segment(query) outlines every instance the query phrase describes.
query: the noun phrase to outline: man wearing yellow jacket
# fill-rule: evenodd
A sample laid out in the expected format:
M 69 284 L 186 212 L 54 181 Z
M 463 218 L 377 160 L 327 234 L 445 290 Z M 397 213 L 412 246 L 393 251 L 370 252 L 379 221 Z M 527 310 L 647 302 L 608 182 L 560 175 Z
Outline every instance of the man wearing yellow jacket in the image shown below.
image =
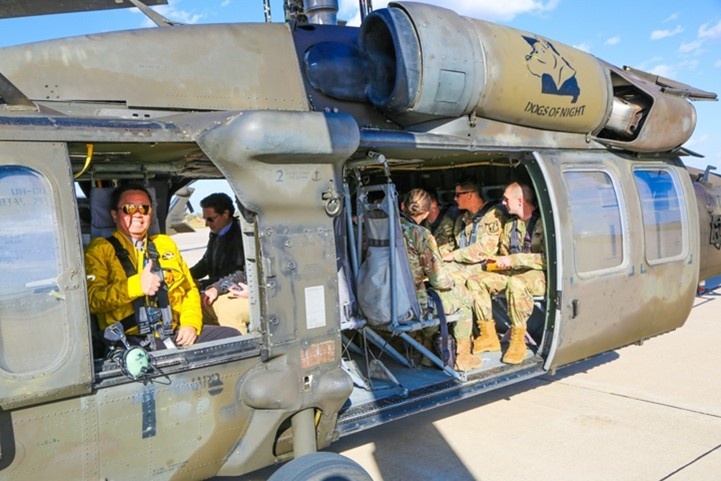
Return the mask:
M 85 267 L 88 278 L 89 311 L 96 315 L 101 330 L 116 322 L 121 322 L 127 335 L 131 336 L 144 335 L 156 339 L 154 348 L 181 346 L 240 335 L 235 329 L 217 326 L 203 326 L 199 292 L 174 240 L 164 235 L 147 236 L 151 221 L 151 197 L 144 187 L 137 185 L 128 185 L 117 188 L 112 195 L 111 214 L 117 229 L 110 238 L 95 238 L 85 251 Z

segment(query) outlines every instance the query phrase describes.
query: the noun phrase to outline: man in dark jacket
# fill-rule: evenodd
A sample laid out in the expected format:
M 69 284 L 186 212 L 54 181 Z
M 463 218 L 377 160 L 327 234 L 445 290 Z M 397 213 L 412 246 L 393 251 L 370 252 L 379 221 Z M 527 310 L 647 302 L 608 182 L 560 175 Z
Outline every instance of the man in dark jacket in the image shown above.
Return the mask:
M 240 270 L 244 270 L 244 257 L 241 231 L 238 220 L 233 215 L 235 210 L 232 200 L 226 193 L 214 193 L 201 200 L 200 204 L 202 208 L 204 221 L 211 231 L 206 251 L 203 256 L 190 270 L 194 279 L 199 280 L 201 290 L 216 282 L 221 278 Z

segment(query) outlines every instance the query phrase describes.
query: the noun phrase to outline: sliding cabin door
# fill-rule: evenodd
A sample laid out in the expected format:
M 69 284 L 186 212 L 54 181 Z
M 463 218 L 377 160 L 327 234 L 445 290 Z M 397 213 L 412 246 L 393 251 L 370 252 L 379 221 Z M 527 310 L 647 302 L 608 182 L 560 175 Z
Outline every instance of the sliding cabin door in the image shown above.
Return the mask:
M 689 313 L 696 290 L 698 271 L 698 222 L 693 190 L 686 170 L 673 161 L 645 161 L 623 158 L 608 152 L 579 153 L 552 152 L 537 155 L 553 206 L 557 262 L 550 266 L 558 280 L 558 305 L 551 344 L 545 367 L 550 369 L 681 327 Z

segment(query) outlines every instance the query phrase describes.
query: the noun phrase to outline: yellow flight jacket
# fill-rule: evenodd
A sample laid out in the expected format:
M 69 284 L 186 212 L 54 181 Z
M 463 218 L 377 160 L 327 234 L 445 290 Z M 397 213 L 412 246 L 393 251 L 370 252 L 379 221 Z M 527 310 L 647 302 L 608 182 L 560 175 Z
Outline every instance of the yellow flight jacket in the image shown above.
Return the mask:
M 140 267 L 138 273 L 128 278 L 111 244 L 104 238 L 96 238 L 88 246 L 85 253 L 85 269 L 88 276 L 88 291 L 90 312 L 97 315 L 100 330 L 104 330 L 109 325 L 135 313 L 131 302 L 136 298 L 144 296 L 140 281 Z M 173 329 L 182 326 L 193 326 L 200 335 L 202 324 L 202 314 L 199 293 L 188 268 L 181 255 L 177 246 L 171 238 L 165 235 L 150 236 L 158 252 L 160 264 L 168 287 L 168 299 L 173 315 Z M 125 235 L 117 231 L 112 234 L 128 252 L 131 262 L 136 266 L 143 266 L 143 252 L 139 251 Z M 126 334 L 137 334 L 137 326 L 128 330 Z

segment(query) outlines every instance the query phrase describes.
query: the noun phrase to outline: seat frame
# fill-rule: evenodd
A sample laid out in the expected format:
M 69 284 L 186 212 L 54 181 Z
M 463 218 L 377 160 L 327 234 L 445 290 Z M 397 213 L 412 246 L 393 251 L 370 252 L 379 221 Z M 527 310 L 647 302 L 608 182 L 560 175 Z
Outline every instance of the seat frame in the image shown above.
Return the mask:
M 369 373 L 374 369 L 372 365 L 380 362 L 369 349 L 369 343 L 381 350 L 381 356 L 385 353 L 395 361 L 408 368 L 415 367 L 415 363 L 401 352 L 376 331 L 382 331 L 398 337 L 408 346 L 421 354 L 448 375 L 460 381 L 466 380 L 465 375 L 446 365 L 440 357 L 410 335 L 410 333 L 431 327 L 439 326 L 441 321 L 437 316 L 423 317 L 417 299 L 400 226 L 400 217 L 395 186 L 391 181 L 383 184 L 360 186 L 357 193 L 357 226 L 353 221 L 349 186 L 345 183 L 345 208 L 349 250 L 352 274 L 352 285 L 356 293 L 363 287 L 358 285 L 361 260 L 363 256 L 363 240 L 369 211 L 381 209 L 386 214 L 388 221 L 388 238 L 389 259 L 396 259 L 400 262 L 391 262 L 389 268 L 390 279 L 391 321 L 384 325 L 372 325 L 362 313 L 357 316 L 345 316 L 341 326 L 342 331 L 353 329 L 362 333 L 364 347 L 361 351 L 366 361 L 366 368 Z M 411 311 L 414 315 L 411 319 L 401 321 L 397 311 L 398 287 L 400 279 L 400 284 L 412 286 Z M 371 193 L 383 193 L 383 198 L 379 203 L 371 204 L 368 199 Z M 394 381 L 393 376 L 385 366 L 376 366 L 385 371 L 384 379 Z M 457 321 L 459 316 L 456 314 L 446 315 L 448 323 Z M 344 335 L 346 349 L 353 350 L 354 344 Z M 363 378 L 362 374 L 355 372 L 350 375 L 355 379 Z M 373 388 L 370 376 L 367 382 L 361 383 Z M 345 367 L 352 369 L 351 363 L 347 362 Z

